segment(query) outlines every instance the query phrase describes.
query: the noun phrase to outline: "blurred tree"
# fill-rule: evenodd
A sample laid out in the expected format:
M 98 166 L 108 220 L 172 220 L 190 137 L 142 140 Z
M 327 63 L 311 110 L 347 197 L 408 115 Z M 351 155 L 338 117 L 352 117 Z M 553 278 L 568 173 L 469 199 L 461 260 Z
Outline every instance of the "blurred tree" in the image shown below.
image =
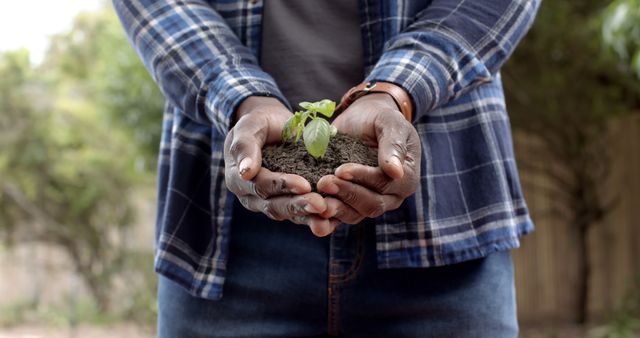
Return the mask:
M 532 149 L 526 158 L 539 160 L 520 163 L 523 168 L 543 173 L 551 182 L 551 187 L 546 187 L 557 203 L 553 217 L 565 220 L 573 226 L 577 246 L 579 283 L 576 289 L 576 321 L 583 324 L 587 319 L 590 272 L 591 266 L 587 245 L 587 239 L 590 228 L 599 222 L 613 206 L 612 201 L 604 200 L 599 187 L 605 182 L 610 168 L 605 133 L 609 119 L 640 109 L 640 84 L 627 72 L 619 67 L 616 58 L 604 51 L 600 31 L 601 25 L 600 18 L 606 4 L 597 0 L 557 0 L 543 3 L 534 26 L 503 71 L 506 93 L 512 119 L 515 128 L 535 137 L 539 141 L 540 149 Z
M 602 27 L 602 32 L 605 43 L 616 52 L 623 61 L 628 62 L 632 69 L 640 78 L 640 0 L 614 0 L 608 7 L 604 15 L 604 21 Z
M 102 311 L 109 308 L 110 286 L 117 275 L 130 268 L 125 260 L 132 253 L 123 251 L 122 237 L 132 220 L 131 190 L 137 182 L 149 183 L 156 158 L 162 121 L 163 98 L 130 46 L 114 13 L 107 7 L 99 11 L 83 13 L 76 17 L 70 30 L 53 36 L 43 63 L 35 69 L 30 66 L 27 51 L 20 51 L 0 54 L 0 234 L 11 241 L 40 241 L 58 246 L 66 252 Z M 140 297 L 147 291 L 131 290 Z M 152 283 L 146 276 L 142 276 L 146 283 Z
M 53 70 L 62 81 L 75 81 L 74 92 L 83 94 L 96 103 L 96 107 L 103 114 L 108 117 L 107 122 L 130 133 L 138 149 L 137 161 L 144 170 L 155 169 L 160 138 L 164 100 L 160 92 L 132 48 L 128 44 L 126 37 L 115 14 L 111 9 L 106 7 L 100 11 L 83 13 L 77 16 L 70 31 L 52 37 L 51 45 L 43 68 Z
M 128 193 L 132 183 L 131 159 L 133 155 L 126 138 L 102 125 L 100 116 L 91 105 L 56 96 L 58 83 L 47 85 L 34 76 L 35 71 L 31 69 L 27 52 L 19 51 L 0 55 L 0 218 L 0 233 L 16 241 L 39 241 L 58 246 L 68 254 L 75 269 L 83 279 L 101 309 L 108 308 L 110 285 L 123 257 L 118 245 L 120 231 L 131 224 L 132 214 Z
M 24 134 L 28 132 L 29 127 L 27 121 L 31 119 L 34 115 L 32 105 L 27 101 L 22 99 L 26 92 L 27 82 L 31 75 L 31 70 L 28 55 L 28 51 L 24 50 L 17 51 L 3 54 L 0 60 L 0 168 L 4 168 L 0 173 L 4 173 L 8 160 L 8 155 L 4 153 L 6 149 Z M 11 208 L 5 207 L 9 197 L 3 192 L 0 196 L 0 227 L 11 232 L 18 226 L 16 220 L 20 218 L 15 209 Z M 5 191 L 6 178 L 3 174 L 0 178 L 0 183 L 2 183 L 2 191 Z

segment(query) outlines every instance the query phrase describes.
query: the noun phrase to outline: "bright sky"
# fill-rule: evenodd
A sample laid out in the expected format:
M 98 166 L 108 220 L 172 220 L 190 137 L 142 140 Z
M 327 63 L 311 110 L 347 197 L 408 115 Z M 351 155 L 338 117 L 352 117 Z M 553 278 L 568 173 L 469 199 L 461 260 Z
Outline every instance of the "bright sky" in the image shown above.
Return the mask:
M 33 0 L 29 1 L 17 0 L 0 0 L 0 52 L 24 47 L 29 49 L 32 62 L 37 63 L 41 61 L 46 50 L 49 36 L 70 28 L 74 16 L 81 11 L 99 9 L 102 0 Z

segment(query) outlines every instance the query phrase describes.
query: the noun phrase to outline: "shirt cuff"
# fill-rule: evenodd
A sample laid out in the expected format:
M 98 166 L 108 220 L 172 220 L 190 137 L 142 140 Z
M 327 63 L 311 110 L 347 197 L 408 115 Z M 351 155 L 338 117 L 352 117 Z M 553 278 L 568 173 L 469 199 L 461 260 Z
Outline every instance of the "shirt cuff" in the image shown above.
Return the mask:
M 205 106 L 214 126 L 221 135 L 225 135 L 228 133 L 234 113 L 243 100 L 250 96 L 262 96 L 278 98 L 288 109 L 292 109 L 289 104 L 271 76 L 256 66 L 251 67 L 228 69 L 219 74 L 216 81 L 212 82 L 207 92 Z
M 421 40 L 418 44 L 413 40 L 402 36 L 388 45 L 388 49 L 381 57 L 365 81 L 381 81 L 393 83 L 405 89 L 412 98 L 414 110 L 414 119 L 417 119 L 467 91 L 472 86 L 492 81 L 492 76 L 488 69 L 470 52 L 437 33 L 422 34 Z

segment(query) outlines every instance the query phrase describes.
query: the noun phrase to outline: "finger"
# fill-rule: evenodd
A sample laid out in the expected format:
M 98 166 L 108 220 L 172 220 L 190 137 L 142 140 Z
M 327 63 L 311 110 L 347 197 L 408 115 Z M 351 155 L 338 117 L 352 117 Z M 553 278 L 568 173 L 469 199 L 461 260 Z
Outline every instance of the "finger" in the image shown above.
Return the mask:
M 339 223 L 335 221 L 331 221 L 328 219 L 316 216 L 311 216 L 308 225 L 313 234 L 318 237 L 323 237 L 328 235 L 332 233 L 335 229 Z
M 318 191 L 337 196 L 341 201 L 355 209 L 358 213 L 366 217 L 377 217 L 381 215 L 386 211 L 398 208 L 402 200 L 396 196 L 379 194 L 360 185 L 349 182 L 332 175 L 328 175 L 323 177 L 319 180 L 317 185 Z
M 393 192 L 389 191 L 392 186 L 394 179 L 385 174 L 379 167 L 374 167 L 352 163 L 348 163 L 342 165 L 335 170 L 335 175 L 340 178 L 366 187 L 380 194 L 388 194 Z
M 229 148 L 229 153 L 233 161 L 237 166 L 239 175 L 245 180 L 250 180 L 256 176 L 261 167 L 261 157 L 262 159 L 261 149 L 264 144 L 264 139 L 256 136 L 263 133 L 256 133 L 254 128 L 243 128 L 240 122 L 233 130 L 233 135 Z
M 237 180 L 236 189 L 235 193 L 238 195 L 254 195 L 264 199 L 276 196 L 298 194 L 302 194 L 311 192 L 311 184 L 305 179 L 298 175 L 273 172 L 263 167 L 251 181 Z
M 280 196 L 267 199 L 263 199 L 254 195 L 247 195 L 238 197 L 242 205 L 249 210 L 257 212 L 261 212 L 271 219 L 280 221 L 285 220 L 292 220 L 296 217 L 322 213 L 326 210 L 326 204 L 322 196 L 316 193 L 309 193 L 304 195 Z
M 341 201 L 335 198 L 331 197 L 326 197 L 325 200 L 327 204 L 327 209 L 319 216 L 330 219 L 334 219 L 342 223 L 351 224 L 356 224 L 360 222 L 364 219 L 364 216 L 359 213 L 354 209 L 348 205 Z
M 313 234 L 319 237 L 323 237 L 332 233 L 335 229 L 340 223 L 339 221 L 334 219 L 330 220 L 314 215 L 306 215 L 302 216 L 296 216 L 291 219 L 292 222 L 296 224 L 303 224 L 309 226 L 309 227 Z
M 384 121 L 377 123 L 376 130 L 378 145 L 378 157 L 379 165 L 386 174 L 395 179 L 403 178 L 404 173 L 403 164 L 407 155 L 407 140 L 412 127 L 409 123 L 400 117 L 394 118 L 384 118 Z

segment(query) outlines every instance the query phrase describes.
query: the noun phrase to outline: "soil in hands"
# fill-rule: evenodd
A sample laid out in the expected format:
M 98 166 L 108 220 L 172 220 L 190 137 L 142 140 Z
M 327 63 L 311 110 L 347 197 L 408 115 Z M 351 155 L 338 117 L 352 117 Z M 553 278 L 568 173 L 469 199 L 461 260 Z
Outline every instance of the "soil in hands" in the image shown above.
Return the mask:
M 274 172 L 280 172 L 300 175 L 306 179 L 311 183 L 313 191 L 316 191 L 316 184 L 321 177 L 335 173 L 335 169 L 341 165 L 347 163 L 356 163 L 371 166 L 378 166 L 377 149 L 370 148 L 360 140 L 349 135 L 338 132 L 336 136 L 332 137 L 327 150 L 323 158 L 316 159 L 308 153 L 301 138 L 298 143 L 288 142 L 283 144 L 268 146 L 263 149 L 263 155 L 262 166 Z

